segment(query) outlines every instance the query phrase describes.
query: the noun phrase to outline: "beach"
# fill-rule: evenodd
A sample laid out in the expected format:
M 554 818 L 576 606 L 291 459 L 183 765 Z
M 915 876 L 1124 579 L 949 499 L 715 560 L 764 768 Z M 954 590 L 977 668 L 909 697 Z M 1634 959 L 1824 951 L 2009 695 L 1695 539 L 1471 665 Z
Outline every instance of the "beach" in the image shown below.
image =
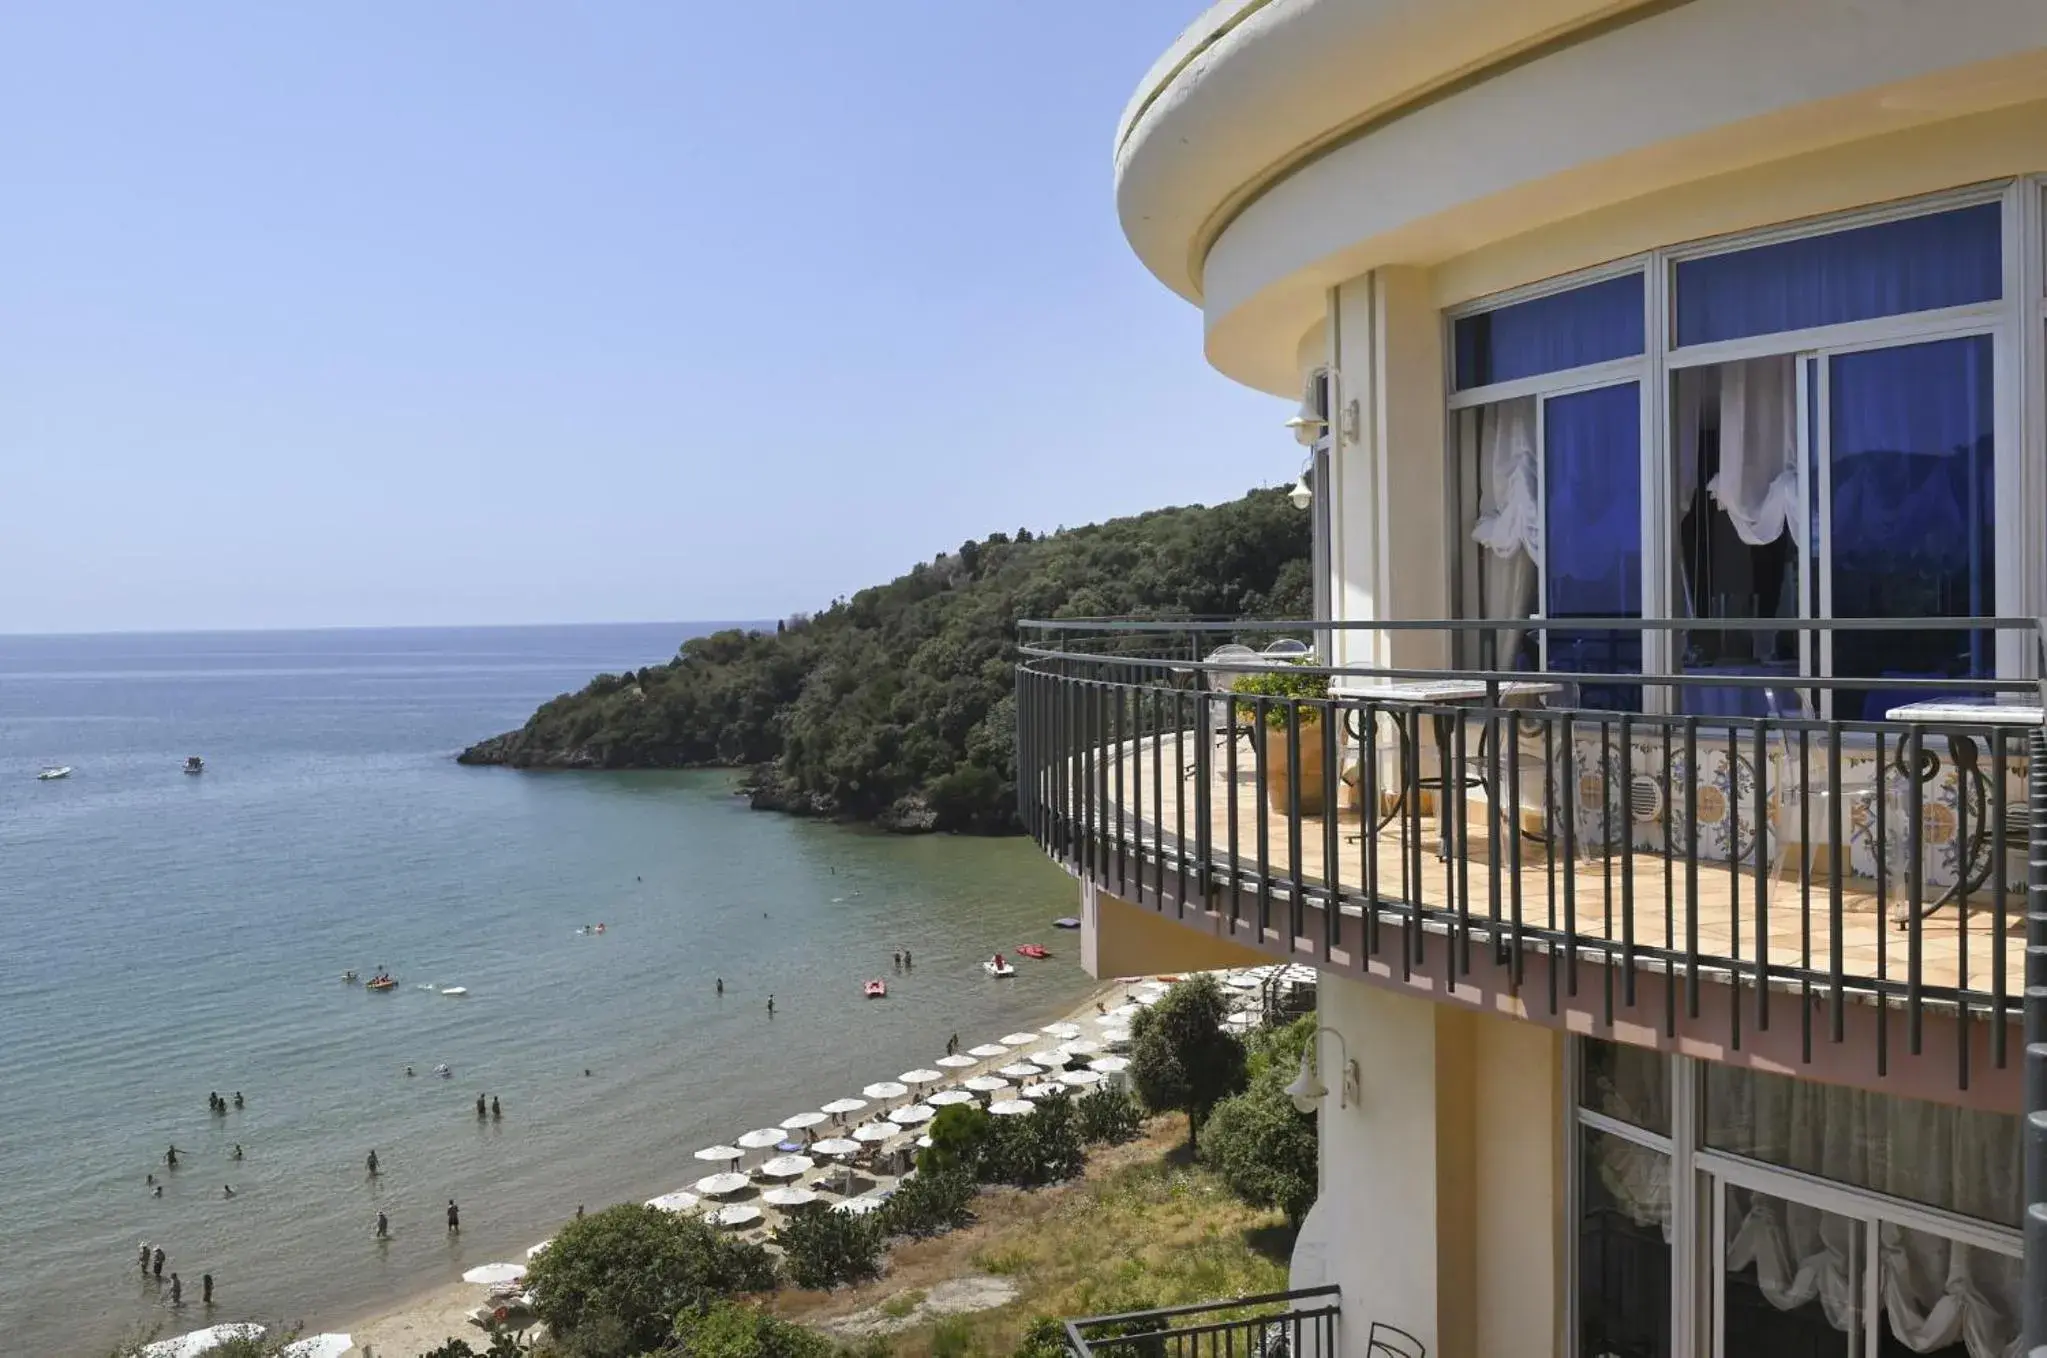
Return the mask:
M 426 1288 L 397 1306 L 374 1311 L 345 1322 L 309 1327 L 347 1332 L 355 1338 L 355 1351 L 367 1358 L 414 1358 L 453 1337 L 480 1343 L 483 1331 L 468 1320 L 468 1313 L 484 1302 L 486 1288 L 459 1282 Z M 1160 978 L 1126 977 L 1099 984 L 1078 1004 L 1052 1006 L 1024 1029 L 1038 1029 L 1046 1046 L 1058 1046 L 1059 1038 L 1041 1031 L 1056 1024 L 1072 1023 L 1091 1035 L 1101 1008 L 1114 1009 L 1130 1002 L 1136 987 L 1157 984 Z M 947 1071 L 945 1084 L 949 1086 L 1021 1059 L 1030 1049 L 1020 1048 L 1002 1056 L 978 1059 L 976 1065 Z M 861 1084 L 893 1078 L 893 1072 L 853 1070 L 846 1079 L 847 1088 L 833 1091 L 827 1098 L 842 1094 L 857 1096 Z M 792 1106 L 804 1100 L 792 1091 L 763 1091 L 769 1094 L 762 1106 Z M 961 1051 L 1008 1035 L 1004 1033 L 959 1033 Z M 650 1183 L 646 1196 L 687 1188 L 687 1182 Z M 590 1210 L 611 1204 L 590 1202 Z

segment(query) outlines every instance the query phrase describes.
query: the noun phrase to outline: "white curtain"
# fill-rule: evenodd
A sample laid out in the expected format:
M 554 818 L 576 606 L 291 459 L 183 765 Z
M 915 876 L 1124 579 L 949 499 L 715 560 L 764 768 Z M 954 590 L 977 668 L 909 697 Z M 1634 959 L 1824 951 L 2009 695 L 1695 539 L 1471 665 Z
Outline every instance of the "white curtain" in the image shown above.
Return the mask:
M 1705 488 L 1731 521 L 1742 541 L 1758 546 L 1774 542 L 1788 530 L 1802 547 L 1806 532 L 1799 487 L 1796 392 L 1794 358 L 1782 356 L 1723 364 L 1719 373 L 1719 471 Z
M 1470 536 L 1485 549 L 1482 562 L 1485 615 L 1491 618 L 1513 619 L 1532 616 L 1538 564 L 1542 561 L 1542 518 L 1540 510 L 1535 440 L 1536 400 L 1531 397 L 1494 404 L 1481 410 L 1479 461 L 1479 511 Z M 1520 645 L 1521 631 L 1498 632 L 1499 666 L 1507 667 Z

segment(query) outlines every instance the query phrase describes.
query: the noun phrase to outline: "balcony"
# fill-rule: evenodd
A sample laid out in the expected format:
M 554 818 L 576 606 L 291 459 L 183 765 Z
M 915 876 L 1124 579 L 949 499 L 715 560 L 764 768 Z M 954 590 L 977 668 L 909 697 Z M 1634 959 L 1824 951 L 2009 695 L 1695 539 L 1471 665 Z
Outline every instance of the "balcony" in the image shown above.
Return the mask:
M 1317 1358 L 1338 1353 L 1339 1287 L 1325 1286 L 1219 1302 L 1069 1320 L 1065 1324 L 1068 1347 L 1075 1358 Z
M 1711 672 L 1645 677 L 1612 659 L 1684 653 L 1684 623 L 1596 620 L 1515 623 L 1582 661 L 1595 635 L 1611 668 L 1540 671 L 1381 665 L 1299 666 L 1315 633 L 1334 651 L 1478 648 L 1490 624 L 1408 623 L 1377 626 L 1121 621 L 1026 623 L 1018 686 L 1019 803 L 1027 826 L 1047 851 L 1114 895 L 1278 955 L 1410 983 L 1422 976 L 1448 988 L 1495 985 L 1509 1005 L 1629 1019 L 1739 1048 L 1770 1031 L 1810 1062 L 1816 1042 L 1841 1044 L 1874 1014 L 1879 1071 L 1894 1040 L 1916 1057 L 1929 1012 L 1960 1027 L 1953 1066 L 1965 1086 L 1974 1060 L 2005 1071 L 2026 986 L 2028 847 L 2047 789 L 2026 783 L 2043 739 L 2036 682 Z M 2038 627 L 2028 620 L 1941 621 L 1978 644 L 2037 655 Z M 1796 622 L 1805 654 L 1851 645 L 1843 633 L 1898 631 L 1894 623 Z M 2047 914 L 2030 925 L 2047 970 Z

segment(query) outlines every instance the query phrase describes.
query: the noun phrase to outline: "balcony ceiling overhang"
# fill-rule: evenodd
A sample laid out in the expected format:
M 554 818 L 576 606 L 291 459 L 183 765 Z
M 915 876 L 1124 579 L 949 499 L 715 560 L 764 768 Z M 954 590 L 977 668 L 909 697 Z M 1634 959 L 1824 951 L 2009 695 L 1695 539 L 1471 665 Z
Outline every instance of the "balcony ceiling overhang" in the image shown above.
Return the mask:
M 1790 27 L 1774 0 L 1602 3 L 1592 0 L 1235 0 L 1212 7 L 1155 67 L 1124 116 L 1117 147 L 1117 203 L 1127 237 L 1154 275 L 1205 309 L 1207 358 L 1231 378 L 1285 396 L 1297 388 L 1296 342 L 1322 320 L 1326 288 L 1386 263 L 1431 265 L 1492 243 L 1677 186 L 1895 131 L 2047 97 L 2047 7 L 2036 0 L 1965 0 L 1966 23 L 1947 7 L 1819 0 Z

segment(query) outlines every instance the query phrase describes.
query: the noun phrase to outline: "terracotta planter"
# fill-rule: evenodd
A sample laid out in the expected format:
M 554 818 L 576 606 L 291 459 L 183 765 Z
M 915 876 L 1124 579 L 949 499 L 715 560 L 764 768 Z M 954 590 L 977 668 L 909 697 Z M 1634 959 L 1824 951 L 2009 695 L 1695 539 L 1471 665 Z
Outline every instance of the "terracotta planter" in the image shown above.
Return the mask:
M 1298 722 L 1298 762 L 1300 811 L 1303 815 L 1320 816 L 1324 810 L 1324 760 L 1323 733 L 1319 719 Z M 1285 815 L 1289 805 L 1290 771 L 1288 763 L 1288 733 L 1285 727 L 1261 727 L 1261 762 L 1271 809 L 1275 813 Z

